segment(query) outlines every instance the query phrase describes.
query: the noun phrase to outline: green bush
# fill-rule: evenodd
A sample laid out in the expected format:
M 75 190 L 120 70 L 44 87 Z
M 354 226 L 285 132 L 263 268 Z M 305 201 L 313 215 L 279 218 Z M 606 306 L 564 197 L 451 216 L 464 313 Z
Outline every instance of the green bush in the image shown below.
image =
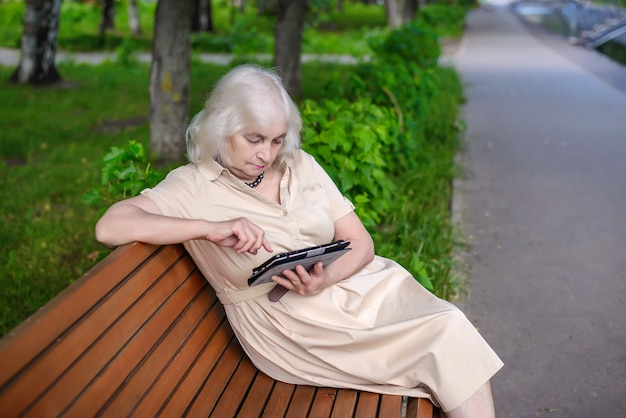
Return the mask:
M 371 106 L 381 110 L 379 117 L 388 121 L 377 120 L 372 126 L 380 125 L 393 127 L 381 148 L 375 150 L 380 158 L 378 168 L 384 172 L 385 182 L 391 183 L 392 199 L 378 192 L 376 181 L 361 173 L 352 174 L 360 181 L 359 195 L 369 197 L 365 202 L 356 202 L 360 216 L 366 220 L 379 254 L 396 260 L 406 267 L 423 285 L 442 297 L 451 298 L 460 291 L 460 283 L 451 273 L 453 264 L 454 234 L 449 206 L 452 190 L 452 180 L 455 176 L 454 159 L 459 139 L 458 107 L 462 99 L 461 81 L 453 70 L 436 66 L 439 50 L 435 33 L 419 20 L 380 37 L 372 42 L 375 54 L 371 62 L 362 63 L 355 67 L 347 83 L 339 82 L 339 74 L 332 79 L 323 91 L 336 102 L 342 97 L 354 103 L 367 98 Z M 348 172 L 344 167 L 360 167 L 340 159 L 358 160 L 358 155 L 343 155 L 341 146 L 337 144 L 338 153 L 326 152 L 320 153 L 327 158 L 321 163 L 327 167 L 336 166 L 341 171 L 335 174 L 341 187 L 341 176 Z M 336 138 L 345 138 L 339 123 L 337 132 L 332 132 Z M 321 116 L 332 120 L 323 124 L 333 125 L 332 116 L 320 111 Z M 347 139 L 353 143 L 358 140 L 349 134 Z M 351 115 L 344 115 L 345 120 L 351 120 Z
M 388 174 L 391 169 L 387 166 L 386 155 L 397 135 L 398 129 L 395 117 L 389 109 L 375 105 L 366 98 L 350 102 L 343 100 L 325 100 L 318 104 L 309 100 L 304 102 L 300 108 L 303 118 L 304 129 L 303 134 L 303 148 L 314 155 L 327 170 L 341 190 L 356 204 L 358 213 L 366 227 L 373 227 L 382 221 L 382 215 L 390 210 L 395 187 Z
M 2 45 L 12 48 L 19 48 L 23 29 L 23 21 L 24 7 L 23 2 L 10 1 L 5 4 L 0 4 L 0 40 L 2 41 Z
M 152 187 L 165 177 L 159 170 L 154 170 L 148 160 L 142 144 L 130 139 L 126 148 L 112 147 L 102 160 L 102 182 L 101 187 L 93 189 L 81 197 L 82 201 L 92 206 L 99 208 L 101 215 L 112 204 L 123 199 L 138 195 L 145 188 Z
M 372 38 L 370 45 L 376 56 L 379 62 L 383 62 L 395 65 L 401 67 L 410 63 L 422 68 L 428 68 L 436 66 L 441 52 L 436 32 L 429 26 L 415 22 L 411 22 L 400 27 L 390 32 L 381 38 Z
M 438 35 L 459 36 L 462 32 L 466 13 L 469 6 L 461 4 L 452 5 L 446 4 L 432 4 L 421 9 L 418 17 L 418 21 L 425 25 L 430 26 Z

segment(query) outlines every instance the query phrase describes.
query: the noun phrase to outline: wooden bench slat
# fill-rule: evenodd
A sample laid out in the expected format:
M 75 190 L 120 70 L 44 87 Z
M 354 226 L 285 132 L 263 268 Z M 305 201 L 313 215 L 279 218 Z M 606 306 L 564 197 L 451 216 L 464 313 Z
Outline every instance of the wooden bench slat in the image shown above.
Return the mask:
M 286 414 L 286 418 L 292 418 L 307 417 L 314 400 L 316 392 L 316 388 L 311 386 L 303 385 L 297 385 L 294 391 Z
M 268 400 L 276 381 L 258 370 L 253 383 L 245 398 L 243 399 L 241 408 L 238 414 L 237 413 L 238 418 L 258 418 L 262 413 Z M 248 362 L 251 364 L 249 359 L 245 358 L 243 361 Z
M 333 408 L 331 416 L 333 418 L 337 418 L 352 417 L 355 411 L 357 400 L 357 391 L 348 389 L 342 389 L 338 391 Z
M 403 401 L 401 396 L 387 395 L 381 395 L 380 404 L 380 411 L 385 411 L 384 416 L 395 417 L 400 417 L 402 413 L 402 403 Z
M 375 418 L 378 413 L 379 404 L 380 400 L 380 395 L 375 393 L 367 392 L 360 392 L 358 398 L 354 418 Z
M 106 367 L 100 375 L 92 382 L 72 405 L 67 413 L 70 416 L 84 417 L 89 415 L 91 410 L 99 410 L 123 383 L 127 377 L 141 361 L 178 317 L 191 300 L 201 291 L 202 285 L 195 281 L 187 280 L 159 309 L 153 316 Z
M 154 313 L 157 309 L 181 283 L 171 273 L 166 275 L 147 291 L 134 305 L 120 315 L 120 319 L 116 319 L 114 324 L 101 335 L 76 361 L 60 378 L 33 406 L 28 412 L 28 416 L 39 417 L 43 410 L 58 413 L 67 407 L 78 395 L 82 388 L 86 387 L 124 345 Z M 112 317 L 116 311 L 114 297 L 112 297 L 99 309 L 105 313 L 110 312 Z M 124 286 L 121 290 L 125 292 L 127 290 Z M 134 320 L 127 320 L 130 316 Z M 93 321 L 89 320 L 89 324 Z
M 255 379 L 257 372 L 256 368 L 248 361 L 243 357 L 238 367 L 218 401 L 214 409 L 218 413 L 224 416 L 236 416 L 240 406 L 248 391 Z M 192 408 L 190 412 L 192 416 L 194 412 Z M 203 411 L 197 411 L 200 413 Z
M 107 415 L 116 417 L 127 416 L 133 409 L 134 401 L 143 397 L 153 382 L 167 366 L 173 357 L 190 336 L 194 327 L 207 313 L 209 298 L 207 292 L 201 292 L 197 299 L 193 300 L 186 310 L 182 313 L 177 321 L 155 348 L 143 361 L 140 368 L 131 376 L 125 380 L 124 385 L 106 407 L 105 411 Z
M 406 414 L 407 418 L 439 418 L 439 410 L 435 408 L 433 404 L 429 400 L 422 398 L 409 398 L 407 402 L 407 412 Z
M 202 411 L 213 411 L 217 402 L 224 391 L 234 372 L 237 368 L 244 354 L 237 341 L 233 339 L 221 357 L 194 400 L 192 404 L 185 413 L 185 415 L 194 416 Z
M 335 399 L 337 395 L 337 389 L 331 388 L 318 388 L 316 392 L 310 412 L 308 416 L 310 418 L 325 418 L 330 417 Z
M 54 343 L 65 330 L 69 328 L 82 317 L 107 294 L 121 282 L 147 258 L 158 250 L 159 246 L 131 245 L 125 251 L 121 250 L 115 252 L 63 291 L 49 303 L 30 317 L 26 321 L 6 335 L 0 342 L 0 362 L 3 366 L 0 370 L 0 390 L 22 369 L 49 346 Z M 107 278 L 102 278 L 100 272 L 106 271 Z
M 296 386 L 278 381 L 275 385 L 262 417 L 267 418 L 280 417 L 285 416 L 287 410 Z
M 210 342 L 192 365 L 189 371 L 185 375 L 178 386 L 159 413 L 162 417 L 174 417 L 183 416 L 187 408 L 194 400 L 198 392 L 202 387 L 215 366 L 221 358 L 222 354 L 230 345 L 234 337 L 234 335 L 227 322 L 223 321 L 213 336 Z
M 156 416 L 160 410 L 175 391 L 183 377 L 188 372 L 207 345 L 212 338 L 217 329 L 224 321 L 225 315 L 222 306 L 217 302 L 213 292 L 205 292 L 212 298 L 211 307 L 206 317 L 199 323 L 191 337 L 176 355 L 168 366 L 159 377 L 157 377 L 146 394 L 138 403 L 135 408 L 138 415 L 147 416 Z M 225 342 L 222 347 L 227 347 Z

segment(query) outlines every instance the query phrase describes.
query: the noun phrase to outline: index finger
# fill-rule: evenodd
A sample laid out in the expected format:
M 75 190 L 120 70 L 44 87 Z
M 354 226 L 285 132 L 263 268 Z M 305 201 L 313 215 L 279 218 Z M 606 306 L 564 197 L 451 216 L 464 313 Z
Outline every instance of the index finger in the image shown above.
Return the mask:
M 263 248 L 267 251 L 269 252 L 273 252 L 273 247 L 272 249 L 271 245 L 268 240 L 264 237 L 262 243 Z

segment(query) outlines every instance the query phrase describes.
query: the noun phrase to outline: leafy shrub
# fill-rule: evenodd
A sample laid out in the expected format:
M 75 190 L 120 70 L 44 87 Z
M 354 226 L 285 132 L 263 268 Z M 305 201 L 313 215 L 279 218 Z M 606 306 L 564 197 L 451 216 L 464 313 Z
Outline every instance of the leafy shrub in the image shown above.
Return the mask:
M 231 29 L 227 32 L 221 33 L 213 33 L 203 32 L 193 33 L 191 39 L 192 48 L 197 51 L 241 54 L 250 53 L 257 53 L 271 50 L 274 42 L 273 33 L 267 26 L 267 19 L 259 18 L 255 20 L 245 16 L 239 16 L 234 22 Z M 265 22 L 265 24 L 259 24 L 259 22 Z
M 438 35 L 444 35 L 457 36 L 461 34 L 464 25 L 466 12 L 468 6 L 460 4 L 455 5 L 443 4 L 431 4 L 421 9 L 418 16 L 418 21 L 425 25 L 430 26 Z
M 441 52 L 437 35 L 434 30 L 427 25 L 411 22 L 393 30 L 383 37 L 372 37 L 370 43 L 371 47 L 379 61 L 396 65 L 400 67 L 411 63 L 421 68 L 427 68 L 436 66 Z
M 380 223 L 382 215 L 390 210 L 395 187 L 388 174 L 387 160 L 386 155 L 397 135 L 398 127 L 395 119 L 389 109 L 375 105 L 369 100 L 365 98 L 352 102 L 345 100 L 326 100 L 319 104 L 309 100 L 304 102 L 300 107 L 305 128 L 303 132 L 303 148 L 315 156 L 326 169 L 339 187 L 357 206 L 359 215 L 366 226 L 370 228 Z
M 103 159 L 102 176 L 102 184 L 100 188 L 96 188 L 82 196 L 81 200 L 89 205 L 101 207 L 101 213 L 111 204 L 120 200 L 138 195 L 142 189 L 156 185 L 164 177 L 162 173 L 153 169 L 148 161 L 142 144 L 131 140 L 126 148 L 112 147 Z
M 383 109 L 387 122 L 376 122 L 393 124 L 395 129 L 384 145 L 380 166 L 388 180 L 392 182 L 392 200 L 378 207 L 379 202 L 356 202 L 358 212 L 364 207 L 368 227 L 374 238 L 378 254 L 392 258 L 405 266 L 422 285 L 444 298 L 449 298 L 459 292 L 459 284 L 451 274 L 454 240 L 449 206 L 452 180 L 455 174 L 453 161 L 458 144 L 459 125 L 457 120 L 458 108 L 462 95 L 460 80 L 453 70 L 436 66 L 439 54 L 437 35 L 423 22 L 417 21 L 392 31 L 387 35 L 372 36 L 372 43 L 375 54 L 371 62 L 365 62 L 355 66 L 347 83 L 341 83 L 337 74 L 325 88 L 326 95 L 336 101 L 340 98 L 358 102 L 366 97 L 375 108 Z M 339 178 L 346 174 L 346 162 L 338 161 L 338 155 L 330 155 L 324 166 L 337 166 L 341 171 Z M 363 176 L 359 180 L 366 193 L 374 183 Z M 333 135 L 346 140 L 339 128 Z M 352 142 L 359 140 L 351 137 Z M 343 151 L 339 145 L 336 149 Z
M 23 29 L 23 24 L 24 6 L 23 2 L 9 2 L 0 5 L 0 39 L 4 45 L 14 48 L 19 48 Z
M 136 45 L 132 38 L 126 36 L 123 40 L 120 46 L 116 50 L 116 62 L 123 67 L 128 67 L 132 65 L 136 65 L 139 61 L 136 54 Z

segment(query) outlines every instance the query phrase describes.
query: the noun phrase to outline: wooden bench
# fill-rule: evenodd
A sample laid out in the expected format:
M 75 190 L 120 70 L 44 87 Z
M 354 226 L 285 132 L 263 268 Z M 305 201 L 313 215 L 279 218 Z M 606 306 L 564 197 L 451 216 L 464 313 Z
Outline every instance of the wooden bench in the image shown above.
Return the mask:
M 238 344 L 213 291 L 181 245 L 157 246 L 135 243 L 119 248 L 0 341 L 0 417 L 122 417 L 130 416 L 149 417 L 260 417 L 323 417 L 439 417 L 439 411 L 427 400 L 385 395 L 342 389 L 324 388 L 280 383 L 255 369 Z

